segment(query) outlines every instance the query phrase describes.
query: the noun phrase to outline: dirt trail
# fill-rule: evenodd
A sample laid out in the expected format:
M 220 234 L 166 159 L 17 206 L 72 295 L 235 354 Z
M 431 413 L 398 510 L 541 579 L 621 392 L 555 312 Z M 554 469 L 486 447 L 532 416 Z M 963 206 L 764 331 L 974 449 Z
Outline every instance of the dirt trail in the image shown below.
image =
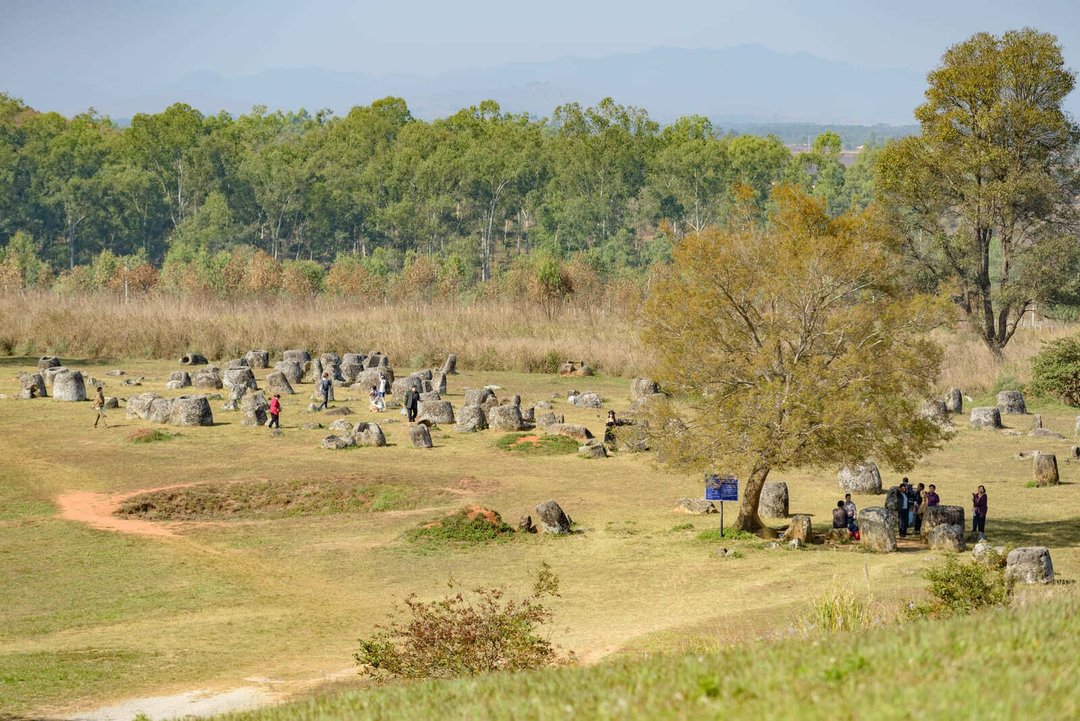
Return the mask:
M 186 487 L 193 484 L 175 484 L 169 486 L 137 490 L 119 493 L 97 493 L 85 491 L 73 491 L 62 494 L 56 499 L 60 515 L 63 519 L 84 523 L 98 529 L 130 534 L 160 537 L 173 537 L 177 535 L 173 530 L 173 524 L 118 517 L 113 515 L 122 502 L 132 497 L 149 492 Z

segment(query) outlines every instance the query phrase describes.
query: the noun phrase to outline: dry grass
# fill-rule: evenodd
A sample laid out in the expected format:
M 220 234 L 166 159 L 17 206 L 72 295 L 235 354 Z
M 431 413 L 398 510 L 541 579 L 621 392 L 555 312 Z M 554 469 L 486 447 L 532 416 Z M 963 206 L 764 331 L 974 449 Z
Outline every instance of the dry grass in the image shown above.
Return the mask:
M 1026 326 L 1021 328 L 1006 347 L 1003 359 L 997 359 L 978 338 L 962 329 L 937 332 L 935 338 L 945 350 L 943 365 L 939 383 L 942 390 L 957 386 L 973 396 L 989 390 L 999 378 L 1010 377 L 1021 383 L 1027 382 L 1030 377 L 1030 361 L 1039 351 L 1044 342 L 1077 334 L 1077 324 L 1042 320 L 1034 327 Z

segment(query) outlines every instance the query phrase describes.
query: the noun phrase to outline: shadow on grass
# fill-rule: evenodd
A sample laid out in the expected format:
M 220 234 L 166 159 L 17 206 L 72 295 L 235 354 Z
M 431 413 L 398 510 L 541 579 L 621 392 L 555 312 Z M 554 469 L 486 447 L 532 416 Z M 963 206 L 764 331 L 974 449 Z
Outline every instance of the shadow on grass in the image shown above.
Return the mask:
M 990 515 L 987 520 L 987 536 L 991 543 L 1005 542 L 1017 546 L 1045 546 L 1050 548 L 1071 547 L 1080 546 L 1080 517 L 1040 522 L 1035 522 L 1008 520 L 996 520 Z

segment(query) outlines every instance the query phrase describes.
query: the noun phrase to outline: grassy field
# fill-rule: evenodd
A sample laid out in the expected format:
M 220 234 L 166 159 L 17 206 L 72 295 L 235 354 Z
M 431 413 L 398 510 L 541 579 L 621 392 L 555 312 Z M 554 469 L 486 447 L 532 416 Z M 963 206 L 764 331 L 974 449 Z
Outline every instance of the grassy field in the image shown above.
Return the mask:
M 303 423 L 333 419 L 304 412 L 312 386 L 285 400 L 282 437 L 239 425 L 239 414 L 214 409 L 215 427 L 182 429 L 170 440 L 136 444 L 129 435 L 154 425 L 111 413 L 116 429 L 93 429 L 90 404 L 14 400 L 16 372 L 33 367 L 33 358 L 0 358 L 0 418 L 0 715 L 69 714 L 130 697 L 259 684 L 281 698 L 308 693 L 322 678 L 349 669 L 355 644 L 409 591 L 429 598 L 443 593 L 447 579 L 524 589 L 542 560 L 562 579 L 562 597 L 554 602 L 556 642 L 588 664 L 613 657 L 616 662 L 559 677 L 543 674 L 442 686 L 416 702 L 442 708 L 469 693 L 492 693 L 520 682 L 525 717 L 550 717 L 532 706 L 531 683 L 582 694 L 586 707 L 615 718 L 647 696 L 655 717 L 690 717 L 666 687 L 644 688 L 642 679 L 672 669 L 672 683 L 698 688 L 698 669 L 716 669 L 726 656 L 627 663 L 658 652 L 713 651 L 735 644 L 790 635 L 810 601 L 829 589 L 850 589 L 884 608 L 922 594 L 921 571 L 936 555 L 912 546 L 886 556 L 821 545 L 797 551 L 769 549 L 763 541 L 725 541 L 740 557 L 721 557 L 699 533 L 717 527 L 717 517 L 689 517 L 672 511 L 676 497 L 702 495 L 700 477 L 666 471 L 649 455 L 618 454 L 602 461 L 499 449 L 500 432 L 459 435 L 444 427 L 433 433 L 435 449 L 411 448 L 398 414 L 369 415 L 366 400 L 338 400 L 358 412 L 350 419 L 382 422 L 390 446 L 332 451 L 317 448 L 324 431 L 301 429 Z M 995 543 L 1050 546 L 1059 576 L 1072 581 L 1080 574 L 1080 464 L 1069 459 L 1071 441 L 970 431 L 962 426 L 957 438 L 908 474 L 915 480 L 937 484 L 944 503 L 967 504 L 975 484 L 986 484 L 990 500 L 989 534 Z M 600 434 L 606 409 L 629 406 L 629 381 L 608 375 L 585 379 L 473 369 L 462 362 L 462 374 L 451 378 L 448 399 L 460 407 L 464 388 L 493 383 L 531 403 L 551 399 L 558 412 Z M 468 504 L 497 509 L 511 525 L 549 497 L 558 500 L 584 532 L 569 537 L 527 536 L 463 547 L 412 542 L 409 531 Z M 60 517 L 58 501 L 73 491 L 121 495 L 192 483 L 172 521 L 142 522 L 169 534 L 123 533 Z M 810 512 L 823 527 L 838 496 L 834 468 L 777 475 L 790 484 L 792 512 Z M 163 390 L 172 361 L 64 359 L 99 379 L 116 366 L 145 379 L 141 388 L 107 387 L 109 395 Z M 1064 485 L 1027 489 L 1032 466 L 1014 455 L 1033 448 L 1057 452 Z M 1032 402 L 1047 427 L 1071 436 L 1076 409 Z M 717 691 L 716 700 L 752 692 L 754 704 L 765 704 L 769 687 L 752 684 L 748 668 L 736 674 L 745 681 Z M 570 389 L 595 390 L 608 400 L 604 410 L 576 410 L 562 400 Z M 616 674 L 628 691 L 620 698 L 585 690 L 603 674 Z M 803 654 L 806 666 L 830 650 L 781 646 L 774 659 Z M 387 716 L 408 711 L 390 689 L 374 697 Z M 307 493 L 303 512 L 285 512 L 282 495 Z M 926 643 L 925 668 L 956 675 L 957 667 L 938 668 Z M 1027 431 L 1028 419 L 1006 416 L 1006 424 Z M 925 661 L 896 661 L 910 674 Z M 855 673 L 835 687 L 850 688 L 863 674 Z M 879 503 L 881 498 L 855 497 L 859 507 Z M 882 646 L 882 659 L 903 651 Z

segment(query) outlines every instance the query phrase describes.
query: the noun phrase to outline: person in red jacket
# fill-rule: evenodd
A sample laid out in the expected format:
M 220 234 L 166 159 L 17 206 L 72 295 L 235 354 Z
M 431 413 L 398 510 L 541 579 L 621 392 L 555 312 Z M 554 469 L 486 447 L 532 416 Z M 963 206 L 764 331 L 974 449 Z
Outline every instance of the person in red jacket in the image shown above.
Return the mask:
M 269 426 L 271 428 L 276 428 L 280 429 L 280 423 L 279 418 L 281 410 L 280 394 L 274 394 L 270 401 L 269 406 L 270 419 Z

